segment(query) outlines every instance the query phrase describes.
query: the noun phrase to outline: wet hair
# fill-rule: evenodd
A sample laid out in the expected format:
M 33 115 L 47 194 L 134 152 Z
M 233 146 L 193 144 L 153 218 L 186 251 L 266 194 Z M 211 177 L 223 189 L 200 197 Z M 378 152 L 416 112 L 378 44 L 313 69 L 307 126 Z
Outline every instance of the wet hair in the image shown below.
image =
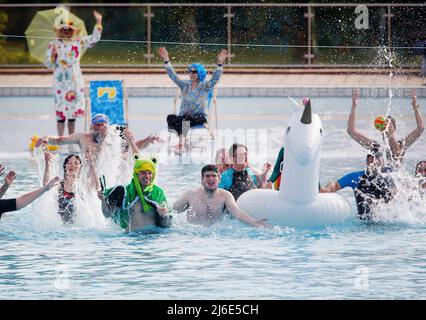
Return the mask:
M 368 162 L 369 158 L 374 157 L 372 158 L 377 158 L 381 160 L 382 160 L 383 156 L 383 153 L 377 150 L 373 151 L 375 152 L 371 152 L 367 154 L 366 158 L 366 162 Z
M 229 155 L 232 157 L 233 157 L 236 151 L 239 147 L 241 147 L 245 148 L 246 152 L 248 151 L 247 147 L 245 145 L 237 143 L 235 143 L 230 147 L 229 151 Z
M 82 161 L 79 155 L 73 154 L 71 154 L 67 156 L 64 160 L 63 166 L 64 172 L 64 177 L 66 177 L 66 166 L 72 157 L 74 157 L 78 160 L 81 165 Z
M 205 173 L 208 172 L 214 172 L 218 174 L 219 176 L 219 173 L 218 168 L 214 165 L 208 164 L 210 165 L 206 165 L 202 168 L 201 173 L 201 177 L 203 178 Z

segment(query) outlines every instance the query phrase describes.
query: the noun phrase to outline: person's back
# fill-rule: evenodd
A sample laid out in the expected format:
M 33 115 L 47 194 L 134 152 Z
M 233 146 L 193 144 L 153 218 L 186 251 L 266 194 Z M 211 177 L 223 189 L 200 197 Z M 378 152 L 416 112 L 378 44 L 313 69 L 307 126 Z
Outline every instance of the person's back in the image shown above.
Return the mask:
M 374 211 L 374 207 L 381 202 L 387 203 L 393 199 L 394 191 L 393 185 L 393 181 L 391 177 L 386 177 L 382 174 L 377 172 L 372 174 L 366 173 L 361 176 L 360 180 L 357 186 L 354 190 L 355 199 L 356 201 L 359 218 L 362 220 L 367 220 L 373 218 Z

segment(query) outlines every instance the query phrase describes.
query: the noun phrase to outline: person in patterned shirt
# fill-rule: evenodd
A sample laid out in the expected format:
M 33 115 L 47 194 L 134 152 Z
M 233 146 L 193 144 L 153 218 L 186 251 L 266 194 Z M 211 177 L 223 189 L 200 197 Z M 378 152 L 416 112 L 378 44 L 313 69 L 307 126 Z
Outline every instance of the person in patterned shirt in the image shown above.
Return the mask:
M 96 22 L 92 36 L 78 37 L 79 30 L 74 25 L 74 21 L 61 19 L 54 27 L 57 34 L 57 38 L 49 43 L 46 55 L 45 64 L 49 69 L 53 70 L 53 89 L 56 114 L 58 135 L 63 137 L 65 129 L 65 121 L 68 120 L 68 128 L 69 134 L 75 133 L 75 119 L 84 115 L 85 98 L 84 93 L 84 84 L 80 67 L 80 61 L 83 51 L 93 46 L 101 39 L 102 25 L 102 16 L 99 12 L 95 11 L 93 12 Z
M 220 79 L 223 69 L 223 63 L 229 56 L 228 52 L 224 49 L 220 51 L 217 57 L 217 67 L 210 80 L 206 81 L 207 72 L 203 65 L 198 63 L 191 64 L 188 68 L 188 73 L 191 80 L 182 80 L 176 75 L 175 71 L 170 62 L 168 53 L 165 47 L 160 47 L 158 53 L 165 63 L 165 67 L 168 75 L 171 79 L 179 88 L 182 94 L 182 100 L 179 115 L 172 114 L 167 116 L 168 129 L 175 132 L 180 138 L 180 143 L 177 150 L 181 151 L 182 145 L 188 151 L 189 147 L 185 142 L 185 137 L 188 132 L 189 127 L 202 125 L 207 126 L 207 111 L 212 95 L 214 87 Z M 189 126 L 184 122 L 189 123 Z

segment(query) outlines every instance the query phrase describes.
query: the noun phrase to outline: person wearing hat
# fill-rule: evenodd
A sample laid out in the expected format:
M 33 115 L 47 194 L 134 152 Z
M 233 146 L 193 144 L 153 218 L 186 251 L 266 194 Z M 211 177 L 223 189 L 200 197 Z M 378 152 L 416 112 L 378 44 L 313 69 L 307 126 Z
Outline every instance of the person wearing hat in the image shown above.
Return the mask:
M 325 193 L 336 192 L 344 188 L 349 187 L 353 190 L 357 206 L 358 215 L 361 220 L 368 220 L 373 218 L 374 214 L 374 207 L 381 202 L 387 203 L 392 200 L 396 191 L 396 187 L 392 178 L 386 174 L 390 172 L 389 168 L 383 167 L 383 154 L 379 151 L 367 154 L 366 159 L 366 169 L 361 171 L 352 172 L 335 181 L 328 184 L 324 187 L 320 189 L 320 193 Z
M 96 22 L 92 35 L 84 37 L 78 37 L 80 30 L 76 29 L 72 20 L 64 18 L 59 18 L 54 27 L 58 38 L 49 43 L 46 55 L 45 64 L 49 69 L 53 70 L 53 89 L 57 123 L 57 131 L 59 136 L 63 136 L 65 129 L 65 121 L 68 121 L 68 131 L 71 136 L 75 131 L 75 119 L 84 115 L 85 100 L 84 93 L 84 84 L 80 67 L 80 61 L 83 51 L 88 48 L 92 47 L 101 39 L 102 25 L 102 16 L 98 11 L 93 11 Z
M 182 152 L 181 147 L 185 145 L 185 150 L 188 151 L 189 146 L 186 142 L 185 136 L 187 135 L 189 127 L 202 125 L 207 126 L 207 110 L 211 100 L 213 89 L 220 79 L 223 69 L 223 63 L 229 56 L 228 52 L 224 49 L 220 51 L 217 57 L 217 67 L 210 80 L 206 81 L 207 72 L 204 66 L 198 63 L 194 63 L 187 67 L 190 80 L 183 80 L 179 78 L 171 64 L 166 48 L 160 46 L 158 53 L 165 63 L 165 67 L 168 75 L 171 79 L 179 88 L 182 94 L 182 100 L 179 115 L 172 114 L 167 116 L 168 129 L 176 133 L 180 139 L 180 143 L 178 146 L 178 152 Z M 183 122 L 189 122 L 188 126 Z
M 96 155 L 100 153 L 102 149 L 102 145 L 108 133 L 110 120 L 108 116 L 104 114 L 97 114 L 92 117 L 90 131 L 87 133 L 76 133 L 66 136 L 45 136 L 38 139 L 35 145 L 37 147 L 45 143 L 52 145 L 75 144 L 79 145 L 82 153 L 86 153 L 89 148 L 92 154 Z
M 153 226 L 162 227 L 169 227 L 171 223 L 171 217 L 168 213 L 167 200 L 163 189 L 156 185 L 157 171 L 157 159 L 140 159 L 137 155 L 135 161 L 132 181 L 126 186 L 116 186 L 97 193 L 102 202 L 102 209 L 105 217 L 112 217 L 114 221 L 122 228 L 129 232 L 135 231 L 145 227 Z
M 215 165 L 205 165 L 201 171 L 201 180 L 202 188 L 186 191 L 174 204 L 172 208 L 178 212 L 187 211 L 187 220 L 189 223 L 208 226 L 222 220 L 227 210 L 233 217 L 249 225 L 256 227 L 269 227 L 264 218 L 258 221 L 239 208 L 233 196 L 229 191 L 219 188 L 220 175 L 218 169 Z
M 383 140 L 387 139 L 387 144 L 390 150 L 386 150 L 386 158 L 391 161 L 394 169 L 397 169 L 403 158 L 407 149 L 418 140 L 424 130 L 423 120 L 420 112 L 420 108 L 417 103 L 417 99 L 415 91 L 411 91 L 412 105 L 414 111 L 417 127 L 403 139 L 397 141 L 395 136 L 396 126 L 396 121 L 391 115 L 387 116 L 386 127 L 383 131 Z M 348 126 L 347 131 L 350 136 L 363 147 L 373 152 L 383 149 L 382 145 L 378 142 L 365 136 L 355 129 L 355 113 L 360 94 L 358 90 L 355 90 L 353 94 L 351 112 L 348 121 Z

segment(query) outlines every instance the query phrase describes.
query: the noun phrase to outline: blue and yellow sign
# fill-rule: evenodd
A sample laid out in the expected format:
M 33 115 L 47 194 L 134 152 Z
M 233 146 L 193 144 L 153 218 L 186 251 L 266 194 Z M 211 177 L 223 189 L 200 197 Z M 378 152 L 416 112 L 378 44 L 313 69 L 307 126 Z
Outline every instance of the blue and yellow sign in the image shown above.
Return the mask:
M 102 113 L 108 115 L 111 124 L 120 125 L 126 125 L 125 114 L 125 109 L 123 93 L 123 80 L 106 80 L 104 81 L 90 81 L 89 90 L 91 105 L 91 116 L 92 116 L 98 113 Z

